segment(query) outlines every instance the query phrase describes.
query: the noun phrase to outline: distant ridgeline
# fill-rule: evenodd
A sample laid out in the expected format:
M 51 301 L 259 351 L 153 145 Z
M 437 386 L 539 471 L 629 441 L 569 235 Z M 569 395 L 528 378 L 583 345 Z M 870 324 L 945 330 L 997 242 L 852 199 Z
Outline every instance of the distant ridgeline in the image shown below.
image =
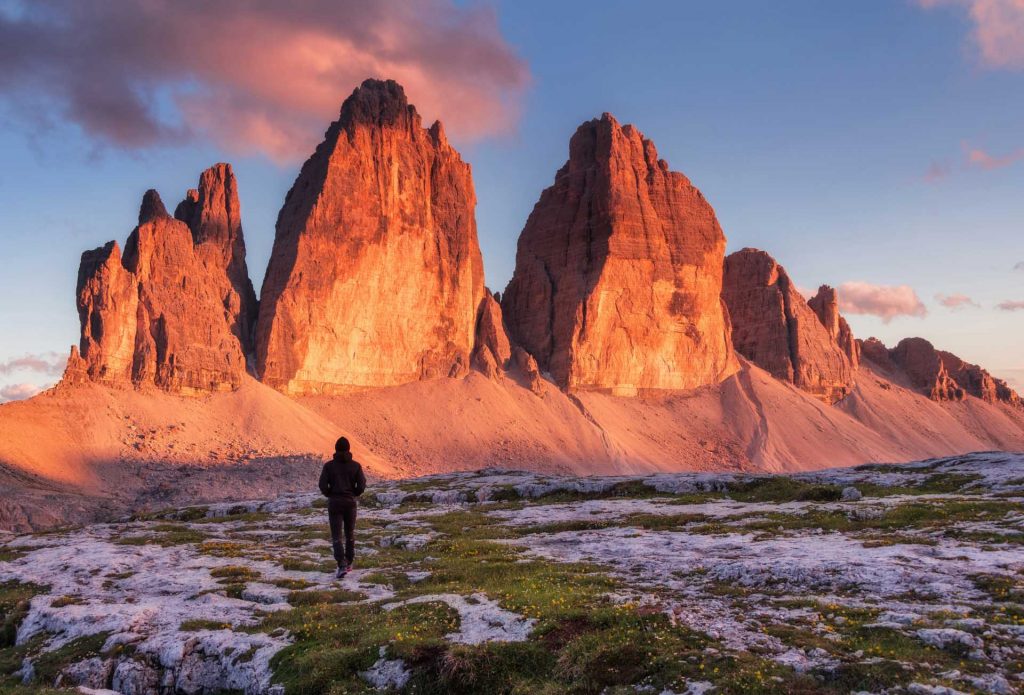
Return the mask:
M 823 285 L 809 302 L 800 294 L 782 266 L 765 252 L 746 248 L 725 258 L 726 239 L 711 206 L 683 174 L 671 171 L 650 140 L 607 114 L 581 125 L 571 139 L 568 159 L 533 209 L 519 239 L 514 276 L 502 296 L 486 290 L 475 220 L 476 199 L 470 168 L 448 142 L 440 121 L 427 128 L 394 81 L 367 80 L 343 104 L 340 115 L 300 172 L 279 213 L 273 250 L 258 302 L 247 270 L 236 180 L 229 164 L 210 167 L 170 216 L 155 190 L 144 195 L 138 222 L 122 252 L 115 241 L 83 254 L 76 288 L 82 340 L 72 351 L 63 381 L 158 387 L 179 394 L 237 389 L 248 372 L 271 387 L 290 395 L 337 394 L 428 379 L 461 377 L 473 368 L 498 381 L 508 375 L 532 385 L 545 377 L 567 392 L 594 390 L 621 396 L 688 390 L 721 382 L 738 372 L 746 360 L 830 405 L 850 395 L 865 361 L 877 375 L 941 401 L 974 398 L 1021 407 L 1018 395 L 999 379 L 920 338 L 907 338 L 890 350 L 876 339 L 856 340 L 839 312 L 836 290 Z

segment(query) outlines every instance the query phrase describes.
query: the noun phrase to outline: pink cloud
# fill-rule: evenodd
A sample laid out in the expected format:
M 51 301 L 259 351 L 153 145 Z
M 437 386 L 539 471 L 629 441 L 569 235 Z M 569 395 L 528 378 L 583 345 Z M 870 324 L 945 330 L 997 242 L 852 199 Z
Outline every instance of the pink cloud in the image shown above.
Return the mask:
M 962 294 L 955 294 L 947 295 L 940 293 L 935 295 L 936 300 L 943 306 L 953 310 L 969 307 L 978 307 L 981 306 L 970 297 Z
M 0 403 L 27 399 L 39 393 L 41 388 L 35 385 L 27 383 L 21 383 L 0 387 Z
M 967 13 L 973 25 L 971 39 L 977 50 L 982 64 L 988 67 L 1006 69 L 1024 69 L 1024 0 L 917 0 L 918 5 L 927 9 L 943 6 L 953 6 L 963 8 Z
M 53 352 L 37 354 L 30 354 L 0 362 L 0 375 L 9 375 L 16 372 L 34 372 L 51 376 L 60 376 L 63 372 L 67 359 L 65 355 Z
M 1003 155 L 993 155 L 982 149 L 965 145 L 966 160 L 968 167 L 978 168 L 986 170 L 993 170 L 1006 167 L 1024 159 L 1024 149 L 1023 147 Z
M 928 168 L 924 176 L 924 180 L 927 182 L 935 182 L 947 178 L 951 172 L 951 168 L 947 162 L 932 162 Z
M 838 291 L 840 310 L 846 313 L 878 316 L 885 324 L 900 316 L 924 317 L 927 313 L 927 309 L 914 290 L 906 285 L 891 286 L 879 285 L 864 282 L 850 281 L 839 286 Z
M 1004 154 L 995 155 L 980 147 L 973 146 L 966 141 L 962 143 L 963 157 L 961 166 L 962 170 L 978 170 L 991 171 L 1007 167 L 1024 160 L 1024 148 L 1019 148 Z M 932 162 L 923 177 L 924 181 L 931 183 L 947 178 L 952 172 L 952 167 L 947 163 Z
M 997 306 L 998 309 L 1006 311 L 1015 311 L 1024 310 L 1024 301 L 1018 300 L 1010 300 L 999 303 Z
M 293 4 L 265 0 L 129 0 L 113 3 L 102 0 L 33 0 L 18 14 L 0 12 L 0 93 L 16 108 L 31 110 L 30 117 L 43 119 L 53 106 L 97 140 L 131 149 L 204 136 L 237 153 L 259 152 L 283 163 L 307 157 L 350 91 L 367 77 L 396 78 L 427 119 L 441 118 L 452 137 L 471 140 L 511 131 L 518 119 L 520 99 L 529 82 L 529 70 L 501 35 L 493 9 L 480 5 L 461 5 L 452 0 L 411 0 L 403 2 L 364 2 L 360 0 L 307 0 Z

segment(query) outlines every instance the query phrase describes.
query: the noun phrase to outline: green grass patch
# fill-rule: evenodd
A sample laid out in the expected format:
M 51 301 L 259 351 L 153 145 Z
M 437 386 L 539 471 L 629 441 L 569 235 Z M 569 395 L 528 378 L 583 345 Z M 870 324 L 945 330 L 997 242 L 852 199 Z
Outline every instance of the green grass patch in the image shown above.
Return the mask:
M 349 603 L 363 600 L 367 597 L 362 593 L 342 589 L 332 590 L 307 590 L 290 592 L 287 599 L 292 606 L 309 606 L 327 604 Z
M 183 525 L 169 524 L 161 524 L 151 533 L 142 535 L 124 536 L 117 538 L 114 542 L 121 545 L 152 545 L 168 546 L 201 543 L 207 539 L 207 535 Z
M 841 500 L 842 488 L 836 485 L 826 485 L 807 483 L 785 475 L 761 477 L 730 483 L 728 487 L 728 496 L 735 500 L 748 503 L 767 502 L 815 501 L 824 502 Z
M 102 648 L 110 634 L 109 631 L 97 634 L 81 637 L 72 641 L 58 649 L 41 653 L 33 660 L 34 670 L 34 681 L 47 684 L 53 683 L 61 671 L 68 665 L 89 658 L 102 655 Z
M 72 605 L 79 605 L 85 603 L 84 599 L 79 596 L 72 596 L 64 595 L 52 601 L 51 607 L 55 608 L 59 608 Z
M 190 619 L 181 623 L 179 630 L 184 632 L 199 631 L 208 631 L 227 629 L 231 629 L 231 624 L 229 623 L 206 619 Z
M 210 576 L 220 580 L 224 583 L 256 581 L 261 577 L 260 573 L 248 567 L 236 565 L 231 565 L 210 569 Z
M 899 495 L 911 495 L 965 493 L 971 490 L 965 490 L 984 478 L 978 474 L 937 473 L 924 478 L 920 483 L 908 485 L 895 485 L 889 486 L 866 482 L 854 483 L 865 497 L 881 497 Z M 914 472 L 905 470 L 901 472 Z
M 0 548 L 0 562 L 9 562 L 20 558 L 26 555 L 29 552 L 23 549 L 5 548 Z
M 0 649 L 14 646 L 18 628 L 27 615 L 30 607 L 30 600 L 36 595 L 47 591 L 48 587 L 14 581 L 0 583 Z
M 207 516 L 194 521 L 198 524 L 219 524 L 233 522 L 247 522 L 252 523 L 265 522 L 275 518 L 270 512 L 248 512 L 245 507 L 238 507 L 228 511 L 227 515 L 219 516 Z

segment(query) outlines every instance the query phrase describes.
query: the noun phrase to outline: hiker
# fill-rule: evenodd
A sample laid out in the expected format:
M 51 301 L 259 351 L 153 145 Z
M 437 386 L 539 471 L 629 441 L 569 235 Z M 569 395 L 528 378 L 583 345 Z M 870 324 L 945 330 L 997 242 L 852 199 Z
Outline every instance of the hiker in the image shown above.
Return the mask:
M 324 464 L 319 480 L 319 489 L 328 499 L 328 516 L 334 556 L 338 566 L 336 578 L 343 578 L 352 567 L 354 556 L 354 535 L 357 506 L 356 498 L 362 494 L 366 487 L 366 480 L 361 465 L 353 459 L 348 438 L 342 437 L 336 441 L 334 458 Z M 344 547 L 341 538 L 343 528 L 344 534 Z

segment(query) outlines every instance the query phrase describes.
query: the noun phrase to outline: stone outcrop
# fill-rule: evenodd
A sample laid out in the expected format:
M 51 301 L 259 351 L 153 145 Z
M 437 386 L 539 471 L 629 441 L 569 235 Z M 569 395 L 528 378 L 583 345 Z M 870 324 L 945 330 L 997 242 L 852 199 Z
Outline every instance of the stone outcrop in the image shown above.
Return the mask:
M 821 285 L 816 295 L 808 301 L 808 305 L 816 314 L 833 341 L 837 343 L 850 360 L 851 365 L 855 369 L 859 366 L 860 358 L 860 348 L 847 321 L 839 312 L 838 292 L 829 285 Z
M 340 393 L 353 388 L 394 385 L 426 378 L 460 375 L 468 368 L 473 347 L 477 312 L 484 295 L 483 270 L 474 217 L 475 195 L 469 166 L 449 144 L 439 121 L 426 130 L 398 83 L 367 80 L 344 102 L 339 119 L 330 126 L 323 141 L 302 168 L 279 214 L 273 251 L 262 289 L 256 337 L 257 370 L 265 383 L 290 394 Z
M 897 369 L 890 356 L 888 348 L 878 338 L 870 337 L 864 341 L 858 340 L 859 353 L 862 358 L 870 361 L 876 365 L 890 371 Z
M 492 378 L 497 377 L 502 369 L 507 367 L 511 358 L 511 346 L 504 323 L 500 305 L 496 297 L 487 291 L 479 307 L 476 326 L 475 343 L 472 361 L 473 366 Z
M 929 341 L 922 338 L 905 338 L 889 352 L 890 359 L 906 374 L 912 384 L 935 401 L 959 401 L 964 399 L 967 393 L 951 376 L 940 354 Z
M 781 380 L 787 381 L 828 403 L 833 403 L 847 395 L 853 385 L 854 369 L 849 354 L 856 354 L 856 346 L 846 349 L 839 342 L 842 337 L 842 326 L 832 314 L 826 292 L 819 292 L 820 313 L 811 307 L 793 284 L 785 270 L 768 254 L 759 250 L 747 248 L 727 256 L 724 265 L 723 298 L 728 308 L 732 326 L 732 340 L 737 352 Z M 846 326 L 847 339 L 851 345 L 854 339 Z
M 514 275 L 501 301 L 511 340 L 529 352 L 559 386 L 569 389 L 598 389 L 631 396 L 642 390 L 685 389 L 718 382 L 735 370 L 727 318 L 720 301 L 722 262 L 726 240 L 710 205 L 684 175 L 670 171 L 666 162 L 659 159 L 654 144 L 631 126 L 621 126 L 609 114 L 581 125 L 570 141 L 569 161 L 556 173 L 554 184 L 542 193 L 520 236 Z
M 218 165 L 203 173 L 195 199 L 205 210 L 186 223 L 170 216 L 156 191 L 147 191 L 140 206 L 139 223 L 128 239 L 123 255 L 116 241 L 82 255 L 77 287 L 77 302 L 81 324 L 81 341 L 70 357 L 65 377 L 68 382 L 87 380 L 113 384 L 151 384 L 170 391 L 185 392 L 225 390 L 237 387 L 246 371 L 247 317 L 255 309 L 251 286 L 246 294 L 244 243 L 238 217 L 238 199 L 233 175 L 228 165 Z M 226 221 L 221 234 L 211 220 Z
M 1019 395 L 1002 380 L 994 377 L 980 366 L 966 362 L 954 354 L 946 351 L 937 350 L 930 342 L 920 337 L 902 339 L 895 348 L 887 351 L 881 342 L 873 338 L 864 342 L 864 357 L 888 369 L 897 369 L 903 372 L 912 386 L 936 401 L 962 401 L 968 396 L 973 396 L 991 403 L 1004 403 L 1020 407 L 1021 401 Z
M 524 385 L 536 394 L 540 395 L 543 391 L 543 377 L 540 372 L 537 361 L 534 357 L 521 347 L 513 345 L 511 359 L 511 369 L 516 372 Z

